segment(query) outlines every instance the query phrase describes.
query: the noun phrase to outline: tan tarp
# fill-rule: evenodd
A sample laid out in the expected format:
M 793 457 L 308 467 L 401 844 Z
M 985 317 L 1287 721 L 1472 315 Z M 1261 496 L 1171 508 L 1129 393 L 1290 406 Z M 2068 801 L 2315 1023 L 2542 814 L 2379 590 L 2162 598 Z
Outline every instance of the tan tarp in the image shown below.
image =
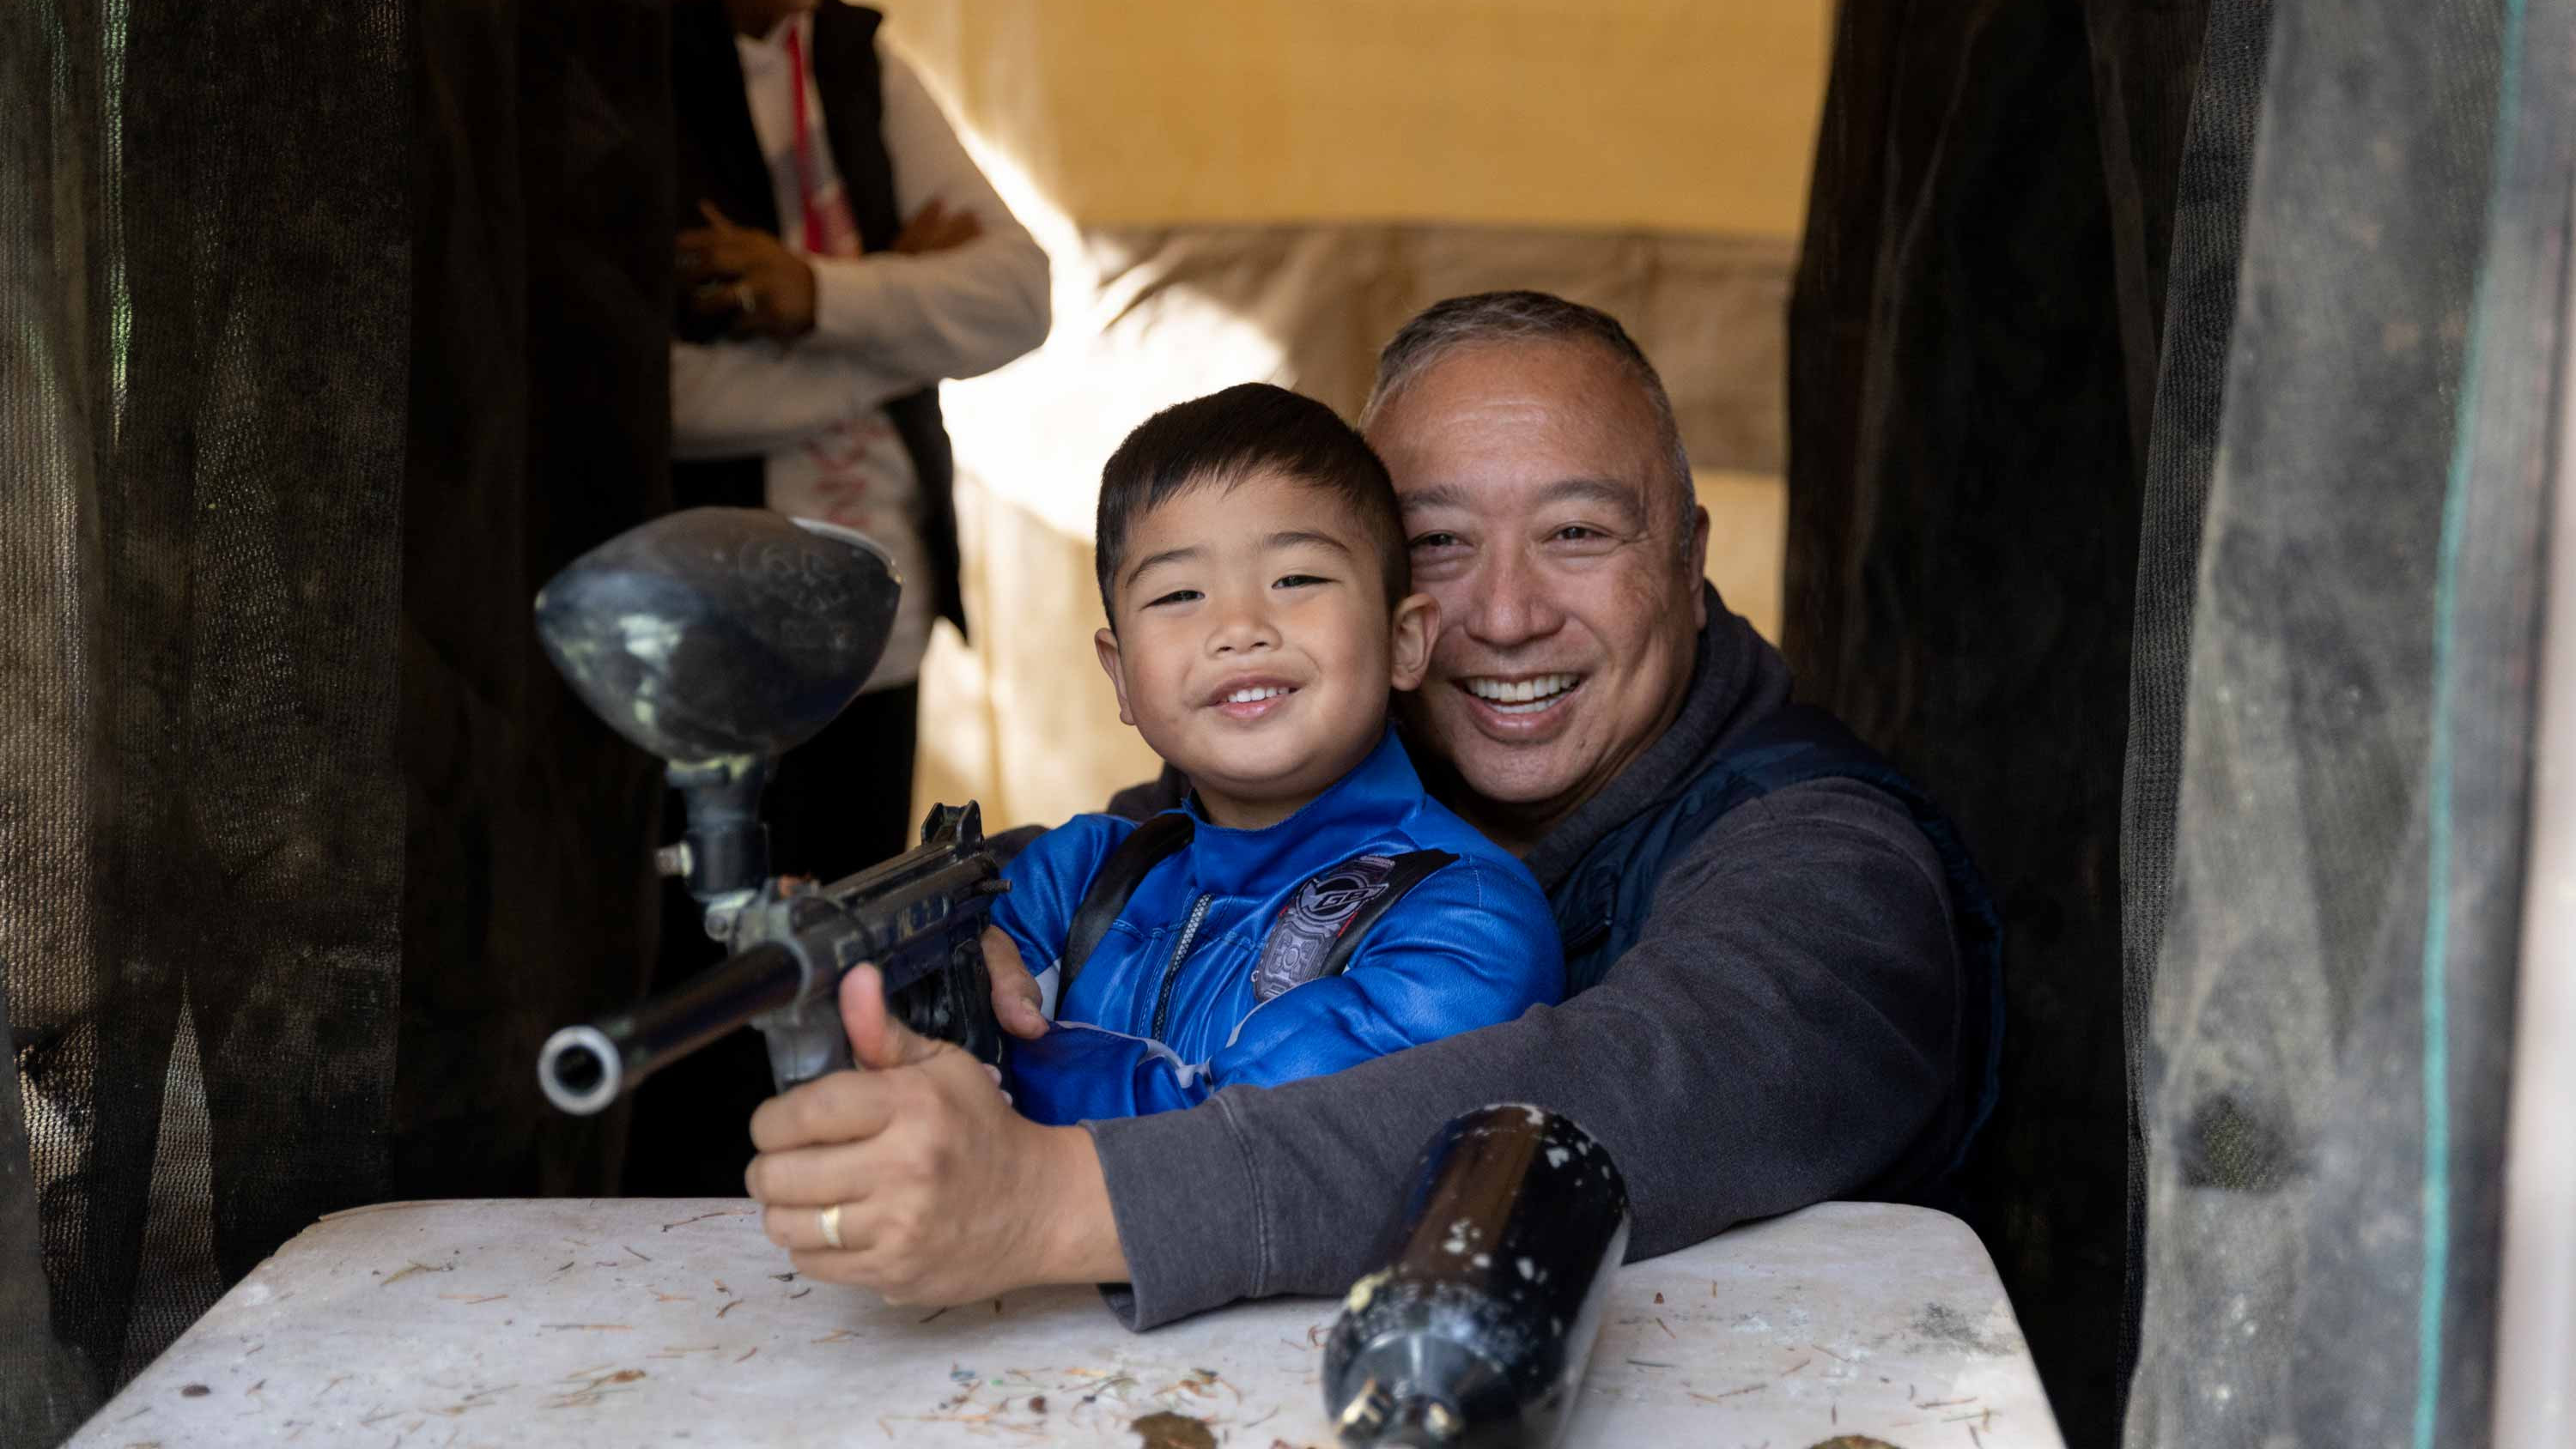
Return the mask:
M 1336 221 L 1419 221 L 1791 238 L 1798 234 L 1829 49 L 1832 4 L 1821 0 L 872 0 L 890 15 L 892 36 L 952 103 L 953 113 L 1069 216 L 1086 225 Z
M 1159 407 L 1242 380 L 1274 380 L 1355 412 L 1384 338 L 1422 304 L 1461 292 L 1520 285 L 1559 292 L 1620 315 L 1665 374 L 1713 521 L 1710 573 L 1733 606 L 1778 633 L 1785 310 L 1827 38 L 1821 0 L 1750 5 L 1401 3 L 1330 5 L 895 0 L 889 36 L 949 105 L 971 147 L 1055 262 L 1055 333 L 1040 354 L 944 391 L 957 451 L 972 648 L 943 628 L 926 663 L 918 802 L 979 798 L 991 822 L 1061 821 L 1158 766 L 1116 713 L 1090 641 L 1101 621 L 1089 547 L 1098 467 L 1127 429 Z
M 968 608 L 977 630 L 971 652 L 943 628 L 926 666 L 919 799 L 980 798 L 990 820 L 1056 822 L 1157 768 L 1141 741 L 1120 724 L 1090 641 L 1101 621 L 1089 541 L 1098 466 L 1126 429 L 1157 407 L 1234 382 L 1262 378 L 1309 391 L 1349 413 L 1364 394 L 1376 345 L 1414 309 L 1443 295 L 1498 286 L 1537 286 L 1601 305 L 1636 323 L 1642 343 L 1663 365 L 1712 516 L 1711 574 L 1732 604 L 1776 635 L 1784 503 L 1779 481 L 1782 317 L 1790 258 L 1785 244 L 1662 237 L 1370 227 L 1172 229 L 1094 234 L 1081 255 L 1058 260 L 1096 269 L 1087 308 L 1061 312 L 1048 348 L 999 376 L 953 388 L 949 415 L 958 446 Z

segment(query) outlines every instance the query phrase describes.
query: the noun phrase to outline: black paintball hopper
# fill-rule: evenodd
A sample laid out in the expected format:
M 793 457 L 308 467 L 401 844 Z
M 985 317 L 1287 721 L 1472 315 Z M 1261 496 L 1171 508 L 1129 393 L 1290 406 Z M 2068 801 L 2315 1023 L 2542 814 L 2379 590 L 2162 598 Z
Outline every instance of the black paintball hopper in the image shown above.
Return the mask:
M 626 739 L 676 766 L 775 756 L 817 734 L 854 698 L 882 653 L 895 616 L 901 581 L 885 552 L 861 534 L 761 510 L 702 508 L 674 513 L 626 532 L 577 559 L 546 585 L 535 601 L 536 624 L 547 656 L 585 702 Z
M 682 841 L 654 852 L 657 871 L 682 878 L 727 961 L 629 1010 L 555 1031 L 538 1054 L 539 1084 L 558 1109 L 581 1116 L 600 1112 L 653 1072 L 746 1024 L 762 1031 L 780 1090 L 852 1064 L 837 1004 L 843 975 L 860 960 L 880 968 L 888 1011 L 916 1031 L 959 1044 L 989 1064 L 1001 1054 L 978 940 L 1005 862 L 983 839 L 977 806 L 932 808 L 920 847 L 828 885 L 773 876 L 760 804 L 778 756 L 818 734 L 855 696 L 878 661 L 896 616 L 901 580 L 884 551 L 861 534 L 763 511 L 707 508 L 676 513 L 624 533 L 577 559 L 539 592 L 534 615 L 545 653 L 584 702 L 626 739 L 667 762 L 666 779 L 682 795 L 687 825 Z

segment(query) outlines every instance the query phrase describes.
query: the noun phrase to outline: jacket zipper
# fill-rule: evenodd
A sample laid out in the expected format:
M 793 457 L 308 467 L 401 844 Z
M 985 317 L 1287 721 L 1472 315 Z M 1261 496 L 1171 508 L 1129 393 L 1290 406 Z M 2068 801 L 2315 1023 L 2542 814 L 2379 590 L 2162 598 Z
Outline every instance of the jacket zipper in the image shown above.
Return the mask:
M 1161 985 L 1149 1035 L 1159 1043 L 1163 1038 L 1180 968 L 1213 899 L 1213 892 L 1201 894 L 1194 904 L 1168 964 Z

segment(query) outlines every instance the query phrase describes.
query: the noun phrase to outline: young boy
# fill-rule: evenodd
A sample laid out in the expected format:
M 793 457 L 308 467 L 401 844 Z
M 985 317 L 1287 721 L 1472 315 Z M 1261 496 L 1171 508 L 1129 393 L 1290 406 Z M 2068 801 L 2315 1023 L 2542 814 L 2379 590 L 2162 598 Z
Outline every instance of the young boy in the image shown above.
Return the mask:
M 1545 896 L 1520 863 L 1428 797 L 1388 723 L 1389 691 L 1418 686 L 1438 627 L 1434 600 L 1410 592 L 1407 550 L 1388 472 L 1362 438 L 1322 404 L 1276 387 L 1249 383 L 1165 410 L 1134 430 L 1105 466 L 1097 523 L 1098 578 L 1109 623 L 1095 638 L 1125 721 L 1194 785 L 1189 803 L 1143 823 L 1087 814 L 1039 838 L 1011 864 L 991 918 L 1035 968 L 1054 1030 L 1011 1046 L 1010 1080 L 1021 1112 L 1049 1126 L 1183 1108 L 1237 1082 L 1271 1086 L 1491 1023 L 1561 999 L 1564 964 Z

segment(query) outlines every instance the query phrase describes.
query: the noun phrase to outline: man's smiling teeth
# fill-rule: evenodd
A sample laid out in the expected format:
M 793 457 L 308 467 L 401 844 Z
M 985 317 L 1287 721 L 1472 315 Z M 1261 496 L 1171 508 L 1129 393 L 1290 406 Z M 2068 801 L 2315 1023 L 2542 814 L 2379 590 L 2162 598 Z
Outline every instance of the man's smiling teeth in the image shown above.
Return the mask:
M 1516 681 L 1477 677 L 1460 681 L 1466 690 L 1503 713 L 1531 713 L 1547 708 L 1580 681 L 1580 676 L 1572 673 L 1557 673 Z
M 1237 690 L 1227 696 L 1223 703 L 1234 704 L 1255 702 L 1290 693 L 1290 689 L 1282 686 L 1261 686 Z

